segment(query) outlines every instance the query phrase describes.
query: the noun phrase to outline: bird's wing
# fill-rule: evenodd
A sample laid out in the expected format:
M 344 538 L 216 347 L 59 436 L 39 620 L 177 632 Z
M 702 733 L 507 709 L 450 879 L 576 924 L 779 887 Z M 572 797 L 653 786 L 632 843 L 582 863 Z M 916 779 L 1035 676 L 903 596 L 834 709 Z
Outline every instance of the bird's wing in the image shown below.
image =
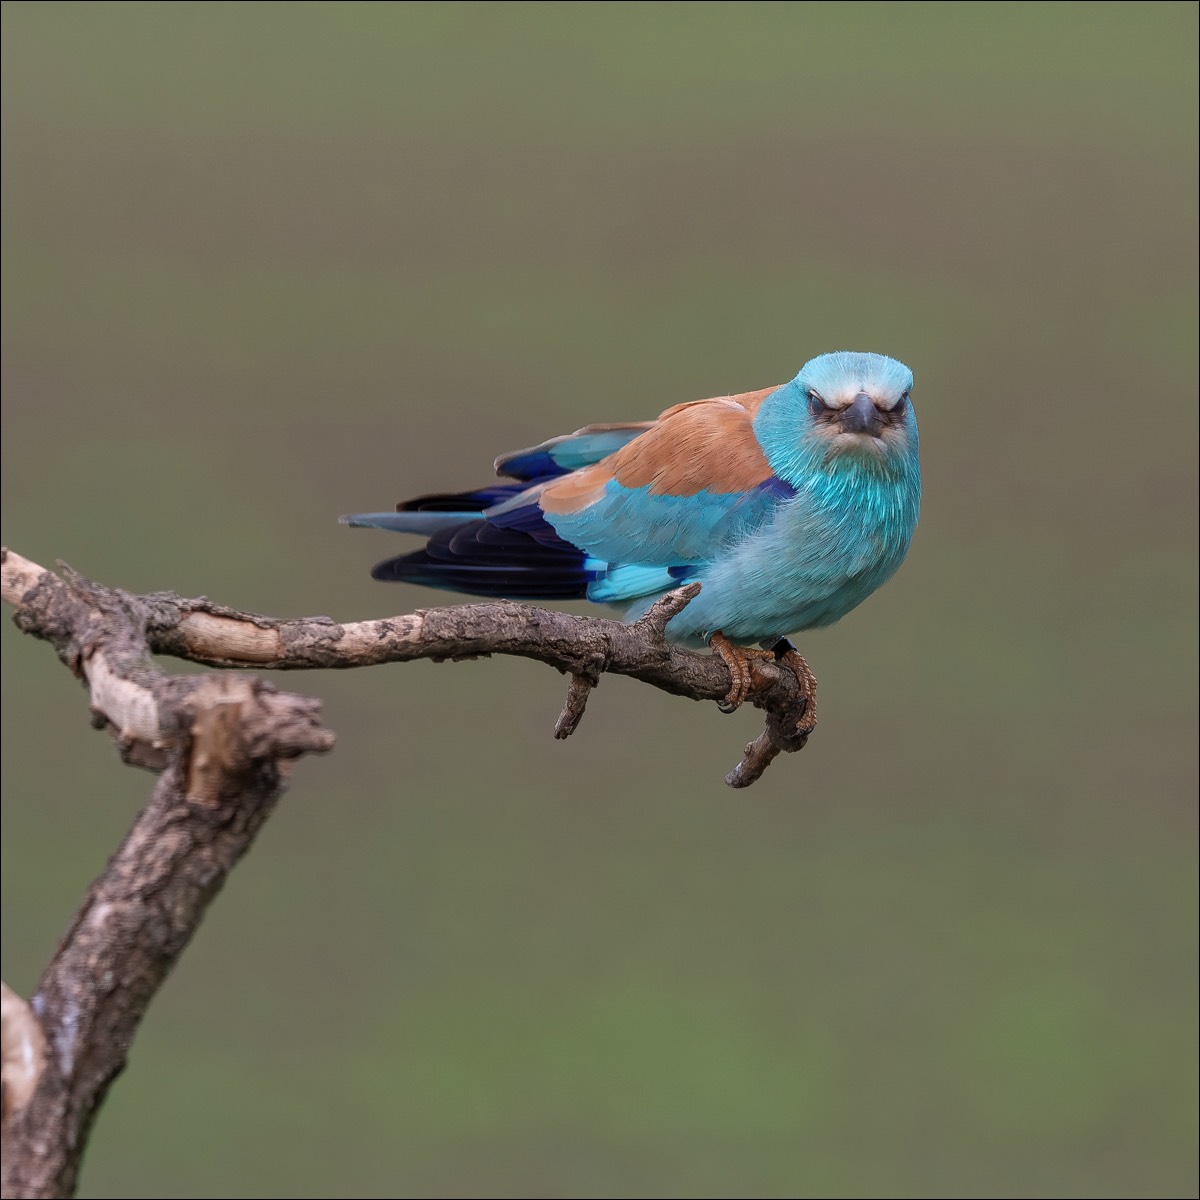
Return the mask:
M 499 476 L 530 482 L 564 475 L 600 461 L 653 427 L 655 422 L 597 424 L 586 426 L 573 433 L 552 438 L 532 447 L 500 456 L 495 461 L 495 470 Z
M 534 495 L 527 493 L 559 536 L 606 563 L 658 567 L 681 567 L 706 561 L 759 525 L 780 500 L 794 495 L 794 490 L 773 472 L 754 433 L 752 418 L 773 389 L 688 403 L 669 408 L 649 429 L 603 460 L 540 486 Z
M 530 482 L 499 484 L 473 492 L 417 497 L 392 514 L 358 514 L 347 522 L 427 535 L 424 548 L 376 565 L 375 578 L 408 581 L 476 594 L 545 599 L 587 598 L 603 602 L 622 602 L 668 590 L 760 525 L 780 501 L 796 493 L 774 474 L 753 432 L 752 419 L 762 401 L 776 389 L 693 402 L 670 408 L 655 421 L 634 426 L 594 426 L 497 460 L 501 473 Z M 607 437 L 617 441 L 617 447 L 601 455 Z

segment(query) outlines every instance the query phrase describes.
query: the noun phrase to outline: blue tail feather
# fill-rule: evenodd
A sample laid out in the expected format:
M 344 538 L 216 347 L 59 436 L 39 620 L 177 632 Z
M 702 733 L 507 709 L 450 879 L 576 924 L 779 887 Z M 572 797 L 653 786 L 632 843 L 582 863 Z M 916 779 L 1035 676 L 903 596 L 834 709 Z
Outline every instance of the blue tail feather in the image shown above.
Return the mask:
M 443 528 L 452 527 L 466 521 L 478 519 L 478 512 L 382 512 L 345 515 L 340 518 L 341 523 L 354 527 L 386 529 L 390 531 L 428 536 Z

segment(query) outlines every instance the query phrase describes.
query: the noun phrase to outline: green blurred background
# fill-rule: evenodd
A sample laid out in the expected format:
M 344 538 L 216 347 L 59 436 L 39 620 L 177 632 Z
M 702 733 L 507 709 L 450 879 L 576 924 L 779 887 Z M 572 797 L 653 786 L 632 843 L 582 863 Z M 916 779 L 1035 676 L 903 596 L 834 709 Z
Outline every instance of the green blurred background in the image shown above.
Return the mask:
M 759 723 L 607 677 L 575 739 L 551 740 L 564 682 L 534 663 L 420 664 L 283 681 L 324 699 L 338 749 L 297 769 L 294 786 L 157 1001 L 94 1131 L 83 1196 L 1186 1196 L 1196 1194 L 1196 6 L 1192 4 L 8 4 L 4 4 L 4 541 L 25 554 L 137 590 L 169 588 L 279 615 L 382 616 L 445 599 L 371 582 L 367 569 L 403 542 L 337 526 L 337 514 L 488 479 L 493 455 L 596 420 L 645 418 L 678 401 L 783 382 L 811 355 L 841 347 L 888 352 L 913 366 L 927 486 L 921 528 L 900 576 L 837 628 L 801 640 L 823 683 L 820 732 L 746 794 L 720 782 Z M 151 786 L 87 726 L 83 695 L 49 651 L 4 625 L 3 975 L 24 994 Z

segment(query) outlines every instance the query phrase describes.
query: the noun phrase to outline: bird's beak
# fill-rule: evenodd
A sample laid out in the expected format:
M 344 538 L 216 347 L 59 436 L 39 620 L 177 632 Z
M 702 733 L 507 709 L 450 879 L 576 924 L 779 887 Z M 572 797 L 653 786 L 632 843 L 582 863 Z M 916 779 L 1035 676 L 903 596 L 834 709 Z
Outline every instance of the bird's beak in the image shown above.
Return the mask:
M 841 413 L 841 430 L 846 433 L 865 433 L 871 436 L 878 436 L 883 424 L 882 419 L 871 398 L 865 393 L 860 392 L 851 404 Z

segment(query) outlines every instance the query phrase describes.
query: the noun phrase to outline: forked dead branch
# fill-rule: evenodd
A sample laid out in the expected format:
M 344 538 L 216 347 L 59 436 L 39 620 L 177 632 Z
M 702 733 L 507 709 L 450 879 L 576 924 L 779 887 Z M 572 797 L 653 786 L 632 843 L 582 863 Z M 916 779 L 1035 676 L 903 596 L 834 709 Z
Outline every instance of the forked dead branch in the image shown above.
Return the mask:
M 280 690 L 260 678 L 235 674 L 170 675 L 159 669 L 151 655 L 172 656 L 215 667 L 284 670 L 340 669 L 419 659 L 464 660 L 505 653 L 543 662 L 569 675 L 567 698 L 553 733 L 560 739 L 574 733 L 602 673 L 622 674 L 691 700 L 721 701 L 731 689 L 731 673 L 719 656 L 694 653 L 664 641 L 663 626 L 699 593 L 695 583 L 665 596 L 636 624 L 576 616 L 515 603 L 491 602 L 425 610 L 387 619 L 339 624 L 324 616 L 284 621 L 167 593 L 136 595 L 90 581 L 63 565 L 57 574 L 4 549 L 1 588 L 21 630 L 49 642 L 88 689 L 92 722 L 112 734 L 123 761 L 159 773 L 149 802 L 87 895 L 28 1002 L 3 989 L 3 1197 L 71 1196 L 91 1123 L 111 1082 L 118 1075 L 146 1008 L 197 928 L 205 911 L 275 805 L 295 758 L 332 749 L 335 736 L 321 724 L 319 701 Z M 803 748 L 805 699 L 795 673 L 768 660 L 753 660 L 750 700 L 766 713 L 766 726 L 725 779 L 733 788 L 752 784 L 780 752 Z

